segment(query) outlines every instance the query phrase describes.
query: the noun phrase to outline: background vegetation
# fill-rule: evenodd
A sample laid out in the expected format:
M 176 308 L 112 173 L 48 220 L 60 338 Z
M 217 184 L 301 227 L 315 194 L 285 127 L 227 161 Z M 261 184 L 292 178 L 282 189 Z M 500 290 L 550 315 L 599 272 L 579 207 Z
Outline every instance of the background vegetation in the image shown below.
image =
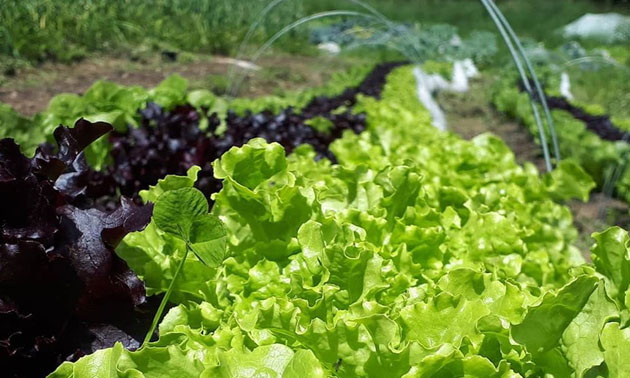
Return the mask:
M 91 52 L 136 48 L 141 45 L 162 49 L 229 55 L 234 52 L 250 26 L 269 1 L 263 0 L 162 0 L 143 1 L 122 0 L 0 0 L 0 53 L 16 58 L 37 62 L 48 60 L 71 61 Z M 303 13 L 301 1 L 288 1 L 269 16 L 254 37 L 254 41 L 260 41 L 283 26 L 287 21 Z
M 113 0 L 0 0 L 0 56 L 35 63 L 49 60 L 67 62 L 79 59 L 90 53 L 107 51 L 128 52 L 140 48 L 229 55 L 234 53 L 250 26 L 269 2 L 265 0 L 157 0 L 147 1 Z M 587 12 L 608 11 L 630 12 L 627 2 L 574 0 L 499 0 L 498 4 L 520 35 L 553 44 L 561 41 L 555 30 Z M 494 30 L 491 21 L 478 1 L 470 0 L 365 0 L 392 20 L 427 23 L 445 23 L 457 25 L 463 34 L 476 29 Z M 254 35 L 253 42 L 261 42 L 292 20 L 305 15 L 324 10 L 358 8 L 346 0 L 287 0 L 270 15 Z M 292 52 L 303 48 L 307 33 L 303 30 L 292 34 L 290 38 L 283 38 L 277 46 L 281 49 Z

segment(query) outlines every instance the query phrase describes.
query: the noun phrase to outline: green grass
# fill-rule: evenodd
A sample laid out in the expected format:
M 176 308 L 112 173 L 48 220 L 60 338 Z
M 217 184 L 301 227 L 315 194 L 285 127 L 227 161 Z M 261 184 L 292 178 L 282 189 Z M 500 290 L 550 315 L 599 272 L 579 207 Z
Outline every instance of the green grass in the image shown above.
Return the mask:
M 104 50 L 128 49 L 132 46 L 147 45 L 160 49 L 221 54 L 234 54 L 247 29 L 270 0 L 164 0 L 142 1 L 120 0 L 0 0 L 0 55 L 35 62 L 48 60 L 71 61 L 82 57 L 91 52 L 100 52 Z M 596 2 L 583 0 L 505 0 L 499 4 L 519 35 L 546 41 L 559 41 L 552 31 L 587 12 L 612 10 L 630 12 L 627 5 L 615 7 Z M 463 34 L 476 29 L 495 30 L 479 1 L 473 0 L 365 0 L 392 20 L 435 23 L 448 23 L 458 26 Z M 285 25 L 300 16 L 318 11 L 336 9 L 357 9 L 350 3 L 343 0 L 287 0 L 273 11 L 253 38 L 253 42 L 261 42 Z M 297 51 L 303 45 L 305 34 L 293 33 L 290 38 L 283 38 L 279 45 L 286 50 Z
M 39 62 L 51 60 L 69 62 L 94 52 L 117 51 L 123 54 L 142 46 L 157 50 L 170 50 L 229 55 L 234 54 L 247 30 L 270 0 L 21 0 L 0 0 L 0 56 L 5 62 L 18 61 Z M 629 13 L 628 6 L 614 6 L 599 2 L 580 0 L 504 0 L 499 4 L 518 34 L 554 44 L 561 40 L 553 31 L 587 12 L 614 10 Z M 463 35 L 472 30 L 494 30 L 491 21 L 478 0 L 365 0 L 392 20 L 427 23 L 448 23 L 458 26 Z M 271 12 L 251 41 L 256 44 L 261 43 L 282 27 L 301 16 L 323 10 L 358 9 L 346 0 L 287 0 Z M 276 47 L 289 52 L 305 52 L 307 32 L 304 27 L 277 42 Z
M 604 107 L 606 113 L 616 117 L 630 119 L 630 67 L 619 67 L 609 66 L 598 71 L 579 71 L 578 73 L 571 75 L 572 81 L 572 91 L 576 99 L 581 102 L 600 105 Z
M 0 55 L 35 62 L 50 60 L 69 61 L 80 58 L 89 53 L 121 49 L 125 50 L 142 45 L 147 45 L 159 49 L 219 54 L 231 54 L 235 52 L 249 27 L 268 2 L 264 0 L 161 0 L 143 1 L 135 0 L 0 0 Z M 275 10 L 254 36 L 253 42 L 261 42 L 280 28 L 289 20 L 302 13 L 302 2 L 290 1 Z

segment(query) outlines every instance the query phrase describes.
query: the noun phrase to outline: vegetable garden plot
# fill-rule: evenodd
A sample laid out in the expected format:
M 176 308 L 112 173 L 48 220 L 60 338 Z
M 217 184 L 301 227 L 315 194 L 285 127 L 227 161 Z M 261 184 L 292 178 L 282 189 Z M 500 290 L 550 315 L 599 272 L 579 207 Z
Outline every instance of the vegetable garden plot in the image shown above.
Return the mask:
M 194 201 L 156 214 L 144 230 L 124 237 L 115 251 L 144 282 L 148 296 L 170 291 L 174 306 L 159 325 L 159 339 L 131 352 L 119 344 L 58 367 L 51 377 L 172 376 L 184 377 L 239 376 L 426 377 L 430 376 L 529 377 L 585 375 L 622 376 L 626 373 L 617 352 L 630 344 L 623 326 L 628 306 L 625 251 L 628 236 L 621 229 L 611 229 L 597 236 L 593 265 L 586 264 L 573 244 L 577 235 L 568 209 L 557 202 L 573 197 L 585 199 L 594 184 L 588 175 L 572 162 L 565 162 L 541 178 L 533 165 L 517 166 L 510 151 L 498 138 L 484 134 L 469 142 L 432 128 L 428 113 L 418 105 L 411 67 L 401 67 L 390 73 L 380 99 L 359 96 L 353 110 L 365 113 L 366 130 L 359 134 L 347 132 L 329 146 L 338 162 L 316 158 L 317 150 L 304 144 L 287 155 L 282 145 L 257 138 L 229 150 L 212 163 L 214 178 L 222 181 L 222 189 L 211 196 L 215 203 L 210 212 L 225 225 L 227 248 L 212 255 L 224 257 L 218 267 L 188 252 L 188 243 L 173 234 L 173 230 L 189 230 L 189 243 L 196 249 L 191 219 L 208 215 L 208 207 L 195 206 L 195 217 L 183 216 Z M 199 177 L 200 168 L 191 168 L 186 176 L 169 176 L 139 195 L 144 201 L 164 209 L 168 199 L 190 191 Z M 181 264 L 180 277 L 172 280 Z
M 220 189 L 220 181 L 213 178 L 210 162 L 235 144 L 242 145 L 256 134 L 285 143 L 290 150 L 307 141 L 323 155 L 331 156 L 327 146 L 346 129 L 358 132 L 364 129 L 364 117 L 347 111 L 332 115 L 339 106 L 353 106 L 359 93 L 378 96 L 389 71 L 399 64 L 386 64 L 378 67 L 358 86 L 333 97 L 319 96 L 306 106 L 302 114 L 294 114 L 290 108 L 277 115 L 268 112 L 240 117 L 232 113 L 227 116 L 228 129 L 219 137 L 211 134 L 219 124 L 218 115 L 204 115 L 191 106 L 179 106 L 168 113 L 154 103 L 142 111 L 141 127 L 129 129 L 127 133 L 114 133 L 110 138 L 114 163 L 101 171 L 92 170 L 81 153 L 89 144 L 113 129 L 108 125 L 80 120 L 73 129 L 59 128 L 55 133 L 60 152 L 56 156 L 52 145 L 42 145 L 32 160 L 24 157 L 11 139 L 2 140 L 3 195 L 2 213 L 16 213 L 2 217 L 2 263 L 0 273 L 5 324 L 1 336 L 5 342 L 1 357 L 11 375 L 39 376 L 48 372 L 65 359 L 74 359 L 121 340 L 126 348 L 137 348 L 155 307 L 145 305 L 144 285 L 113 252 L 113 248 L 127 232 L 145 227 L 150 215 L 150 206 L 137 207 L 124 198 L 119 206 L 121 194 L 141 200 L 137 193 L 168 173 L 184 172 L 195 164 L 205 165 L 197 185 L 208 195 Z M 325 130 L 316 130 L 304 123 L 317 116 L 331 125 Z M 209 129 L 202 131 L 199 126 L 202 116 L 210 119 Z M 52 314 L 48 311 L 59 302 L 59 312 Z M 18 267 L 33 262 L 32 271 Z M 41 180 L 31 191 L 23 189 Z
M 630 177 L 624 164 L 630 145 L 628 145 L 628 131 L 626 126 L 630 121 L 602 114 L 600 108 L 587 104 L 575 103 L 559 96 L 548 96 L 548 102 L 553 111 L 553 118 L 559 141 L 561 154 L 577 162 L 591 175 L 600 188 L 612 185 L 618 196 L 627 199 L 629 191 L 629 183 Z M 506 79 L 500 82 L 494 92 L 493 101 L 498 110 L 524 123 L 533 135 L 537 135 L 538 131 L 529 110 L 529 101 L 527 95 L 513 85 L 513 81 Z M 615 175 L 620 175 L 614 178 L 610 181 Z
M 124 132 L 112 132 L 109 137 L 110 153 L 112 162 L 99 172 L 86 168 L 84 163 L 80 163 L 82 172 L 79 179 L 86 187 L 82 197 L 86 206 L 95 205 L 100 208 L 111 209 L 116 203 L 120 194 L 140 202 L 139 191 L 157 183 L 158 179 L 168 174 L 185 174 L 190 167 L 197 165 L 202 168 L 196 185 L 207 197 L 221 188 L 220 181 L 213 178 L 211 163 L 233 146 L 240 146 L 255 137 L 261 137 L 271 142 L 279 142 L 289 153 L 302 144 L 309 144 L 316 150 L 318 159 L 324 157 L 334 160 L 334 156 L 327 147 L 347 130 L 359 133 L 365 129 L 365 116 L 352 111 L 359 95 L 379 96 L 388 73 L 401 63 L 387 63 L 376 66 L 357 87 L 348 88 L 336 96 L 316 96 L 299 111 L 289 107 L 275 113 L 268 110 L 255 114 L 247 111 L 241 116 L 229 110 L 223 121 L 218 114 L 203 108 L 199 110 L 190 105 L 180 105 L 168 112 L 154 103 L 149 103 L 146 109 L 142 110 L 138 127 L 130 127 Z M 223 131 L 218 131 L 222 123 L 226 124 Z M 204 120 L 207 127 L 200 126 Z
M 604 115 L 592 115 L 577 106 L 571 104 L 566 98 L 560 97 L 552 97 L 547 99 L 551 109 L 557 109 L 567 111 L 575 118 L 585 123 L 586 128 L 598 135 L 602 139 L 612 141 L 628 140 L 627 131 L 624 131 L 615 125 L 613 123 L 610 116 Z
M 137 352 L 127 352 L 119 345 L 87 357 L 74 364 L 64 363 L 52 377 L 83 376 L 90 368 L 95 375 L 107 374 L 94 368 L 102 361 L 109 361 L 113 375 L 241 376 L 246 374 L 276 376 L 408 376 L 568 376 L 598 369 L 619 372 L 614 348 L 628 342 L 617 318 L 626 308 L 617 295 L 627 288 L 610 273 L 617 270 L 607 262 L 623 245 L 623 231 L 613 229 L 599 236 L 594 267 L 585 264 L 571 244 L 575 236 L 567 209 L 551 200 L 573 196 L 584 197 L 593 183 L 578 167 L 566 162 L 541 181 L 533 166 L 519 167 L 504 144 L 488 134 L 469 142 L 431 128 L 427 113 L 417 107 L 410 67 L 392 73 L 381 100 L 362 98 L 357 105 L 367 112 L 368 129 L 358 136 L 349 132 L 331 146 L 339 163 L 313 159 L 316 153 L 305 145 L 287 157 L 280 145 L 255 139 L 240 148 L 231 149 L 214 163 L 215 176 L 224 182 L 211 212 L 224 222 L 229 238 L 227 257 L 218 269 L 209 268 L 193 257 L 185 261 L 182 278 L 172 292 L 174 301 L 182 303 L 170 311 L 160 326 L 160 339 Z M 185 248 L 159 229 L 155 219 L 145 231 L 128 236 L 118 251 L 145 280 L 149 293 L 165 291 Z M 197 168 L 184 177 L 169 177 L 141 195 L 160 204 L 160 193 L 194 186 Z M 584 347 L 590 358 L 583 358 Z
M 0 332 L 0 361 L 9 376 L 88 377 L 512 377 L 617 377 L 630 375 L 624 356 L 629 349 L 630 235 L 617 227 L 595 235 L 591 264 L 575 246 L 577 234 L 565 200 L 586 199 L 596 184 L 579 163 L 558 160 L 553 171 L 542 123 L 527 77 L 529 71 L 541 100 L 545 99 L 530 61 L 508 22 L 492 0 L 480 0 L 507 44 L 528 93 L 542 144 L 548 173 L 541 175 L 532 164 L 518 165 L 503 141 L 487 133 L 467 142 L 432 127 L 429 113 L 419 105 L 412 67 L 385 66 L 341 94 L 315 89 L 299 97 L 229 102 L 206 91 L 187 92 L 186 81 L 173 76 L 151 91 L 99 82 L 83 96 L 58 96 L 47 111 L 29 120 L 0 107 L 0 118 L 31 153 L 44 140 L 58 145 L 41 145 L 33 158 L 26 157 L 11 138 L 0 141 L 0 290 Z M 448 40 L 451 55 L 467 51 L 488 58 L 482 47 L 492 47 L 490 34 L 471 34 L 462 50 L 452 28 L 440 26 L 416 37 L 420 47 L 441 31 L 446 38 L 424 47 L 440 50 Z M 363 13 L 343 10 L 317 13 L 287 25 L 252 55 L 253 62 L 277 39 L 302 23 L 329 15 L 358 15 Z M 244 38 L 257 37 L 255 30 L 282 0 L 270 2 Z M 352 0 L 357 5 L 394 31 L 394 25 L 368 4 Z M 551 116 L 544 106 L 556 158 L 560 160 Z M 73 129 L 58 127 L 82 117 Z M 144 304 L 154 297 L 157 311 Z M 520 99 L 514 102 L 518 113 L 524 109 Z M 422 57 L 401 51 L 413 61 Z M 407 39 L 396 31 L 393 39 Z

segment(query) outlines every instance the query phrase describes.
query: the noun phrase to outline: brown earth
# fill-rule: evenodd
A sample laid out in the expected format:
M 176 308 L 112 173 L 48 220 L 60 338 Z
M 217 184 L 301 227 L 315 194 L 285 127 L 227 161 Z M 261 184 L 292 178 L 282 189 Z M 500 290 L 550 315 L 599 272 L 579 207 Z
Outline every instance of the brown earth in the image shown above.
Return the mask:
M 592 193 L 588 201 L 584 203 L 577 201 L 573 201 L 568 204 L 572 211 L 574 219 L 574 224 L 578 230 L 579 234 L 577 245 L 582 251 L 588 251 L 594 242 L 591 235 L 596 232 L 601 232 L 607 228 L 613 226 L 618 226 L 626 229 L 630 229 L 630 210 L 628 204 L 617 199 L 611 198 L 601 193 Z M 590 254 L 586 252 L 585 256 L 590 260 Z
M 257 64 L 261 69 L 257 71 L 237 69 L 228 58 L 208 56 L 193 56 L 187 55 L 174 62 L 166 60 L 158 55 L 131 60 L 123 57 L 92 57 L 70 65 L 55 63 L 47 63 L 37 67 L 20 69 L 10 77 L 0 77 L 0 102 L 7 103 L 24 115 L 32 115 L 45 109 L 51 98 L 60 93 L 71 93 L 82 94 L 97 80 L 104 79 L 126 85 L 140 85 L 148 88 L 153 87 L 169 75 L 176 73 L 190 80 L 191 88 L 208 88 L 218 92 L 225 91 L 229 84 L 227 77 L 231 69 L 237 79 L 240 75 L 246 75 L 238 95 L 251 97 L 275 93 L 279 91 L 318 86 L 325 82 L 332 73 L 347 67 L 350 63 L 329 57 L 304 57 L 285 55 L 278 55 L 262 58 Z
M 442 92 L 438 96 L 438 101 L 446 114 L 449 130 L 454 132 L 469 140 L 483 133 L 490 132 L 500 137 L 512 150 L 518 163 L 530 162 L 537 166 L 540 172 L 545 172 L 545 166 L 541 148 L 535 142 L 533 137 L 518 123 L 507 119 L 490 105 L 491 101 L 486 94 L 489 83 L 484 80 L 476 80 L 471 82 L 471 90 L 467 93 Z

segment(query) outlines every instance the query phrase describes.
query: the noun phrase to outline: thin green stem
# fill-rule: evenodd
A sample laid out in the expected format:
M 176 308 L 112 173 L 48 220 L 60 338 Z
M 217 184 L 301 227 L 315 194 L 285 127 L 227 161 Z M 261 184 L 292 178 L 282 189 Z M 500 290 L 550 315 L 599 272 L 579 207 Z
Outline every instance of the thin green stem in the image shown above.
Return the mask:
M 189 250 L 188 243 L 183 257 L 179 264 L 171 282 L 163 299 L 162 300 L 154 318 L 150 329 L 145 338 L 142 345 L 142 348 L 146 346 L 150 340 L 161 318 L 163 312 L 170 296 L 174 288 L 175 283 L 179 275 L 182 270 L 188 254 L 190 249 Z

